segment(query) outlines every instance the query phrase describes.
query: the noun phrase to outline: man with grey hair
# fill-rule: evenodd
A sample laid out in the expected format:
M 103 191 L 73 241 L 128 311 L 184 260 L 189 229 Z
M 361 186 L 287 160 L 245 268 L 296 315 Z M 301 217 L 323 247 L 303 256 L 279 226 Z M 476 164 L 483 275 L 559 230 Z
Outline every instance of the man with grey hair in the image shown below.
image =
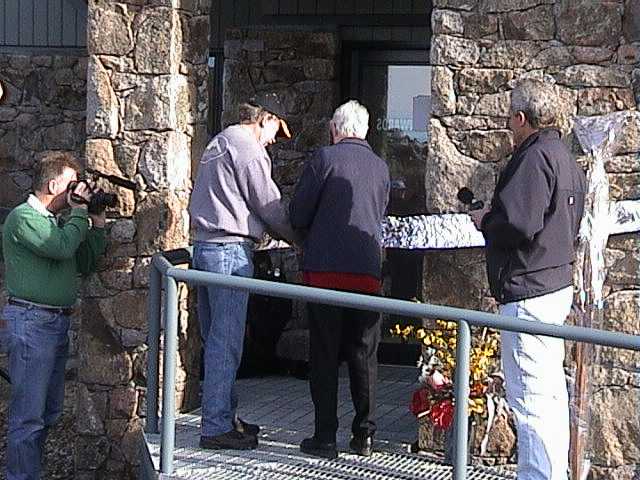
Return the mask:
M 329 125 L 333 145 L 319 149 L 307 162 L 290 205 L 291 225 L 306 234 L 303 246 L 303 280 L 310 286 L 378 295 L 381 289 L 381 225 L 388 202 L 390 184 L 388 166 L 373 151 L 365 139 L 368 130 L 369 114 L 364 106 L 353 100 L 338 107 Z M 308 307 L 310 338 L 310 388 L 315 410 L 315 432 L 313 437 L 304 440 L 300 447 L 304 453 L 329 458 L 336 458 L 338 368 L 341 360 L 346 359 L 349 369 L 352 397 L 355 411 L 350 446 L 358 454 L 367 456 L 372 454 L 372 438 L 376 428 L 374 416 L 377 375 L 377 352 L 380 336 L 379 313 L 311 303 Z
M 585 178 L 555 126 L 556 120 L 555 93 L 552 86 L 536 80 L 524 80 L 512 92 L 509 124 L 516 145 L 514 153 L 499 178 L 490 207 L 471 213 L 475 225 L 484 234 L 486 246 L 487 272 L 492 295 L 499 302 L 501 314 L 527 320 L 562 325 L 569 314 L 573 301 L 572 268 L 574 257 L 574 245 L 584 208 Z M 501 335 L 502 362 L 505 375 L 507 398 L 517 421 L 518 449 L 518 480 L 567 480 L 569 441 L 569 410 L 567 388 L 563 366 L 564 356 L 564 340 L 503 331 Z

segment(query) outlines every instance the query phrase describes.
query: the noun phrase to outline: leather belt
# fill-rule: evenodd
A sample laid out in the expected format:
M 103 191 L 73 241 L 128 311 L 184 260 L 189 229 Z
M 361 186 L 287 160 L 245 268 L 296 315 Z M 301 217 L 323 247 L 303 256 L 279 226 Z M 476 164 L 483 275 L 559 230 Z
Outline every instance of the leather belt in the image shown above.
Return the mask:
M 73 307 L 59 307 L 39 304 L 32 302 L 11 297 L 7 301 L 8 304 L 20 307 L 27 308 L 38 309 L 43 310 L 48 312 L 57 313 L 68 316 L 72 315 L 74 310 Z

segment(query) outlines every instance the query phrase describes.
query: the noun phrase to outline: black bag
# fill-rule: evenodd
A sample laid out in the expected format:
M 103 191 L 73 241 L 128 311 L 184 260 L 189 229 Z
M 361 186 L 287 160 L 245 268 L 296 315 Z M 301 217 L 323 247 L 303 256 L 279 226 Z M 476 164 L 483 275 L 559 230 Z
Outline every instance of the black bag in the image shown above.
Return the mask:
M 249 299 L 247 314 L 247 320 L 242 361 L 238 373 L 238 377 L 279 373 L 282 369 L 282 365 L 276 354 L 276 348 L 281 335 L 291 317 L 292 311 L 292 301 L 288 299 L 252 294 Z M 286 282 L 285 276 L 281 269 L 273 266 L 269 253 L 264 251 L 256 251 L 254 255 L 254 278 L 271 281 Z

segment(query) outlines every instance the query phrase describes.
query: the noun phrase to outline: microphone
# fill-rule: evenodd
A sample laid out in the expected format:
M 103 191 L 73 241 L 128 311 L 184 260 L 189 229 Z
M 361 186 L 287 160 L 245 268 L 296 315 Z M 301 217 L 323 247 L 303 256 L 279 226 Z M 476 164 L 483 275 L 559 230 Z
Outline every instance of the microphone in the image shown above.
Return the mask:
M 484 208 L 484 203 L 482 200 L 478 200 L 474 201 L 474 194 L 469 188 L 463 187 L 458 191 L 457 196 L 458 200 L 464 204 L 469 206 L 469 210 L 478 210 Z

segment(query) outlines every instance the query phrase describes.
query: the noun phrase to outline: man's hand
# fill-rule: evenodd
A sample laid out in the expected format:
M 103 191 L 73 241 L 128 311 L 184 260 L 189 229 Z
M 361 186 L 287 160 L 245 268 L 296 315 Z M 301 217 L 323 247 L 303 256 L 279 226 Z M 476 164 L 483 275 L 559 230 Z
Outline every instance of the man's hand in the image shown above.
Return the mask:
M 489 211 L 490 207 L 485 205 L 482 209 L 469 211 L 469 214 L 475 226 L 478 230 L 482 230 L 481 229 L 482 222 L 485 216 Z
M 91 191 L 89 186 L 84 182 L 79 182 L 73 190 L 67 192 L 67 202 L 71 208 L 87 208 L 89 201 L 91 197 Z M 86 203 L 74 201 L 72 195 L 80 197 L 86 201 Z
M 89 214 L 92 220 L 94 228 L 104 228 L 106 223 L 106 211 L 101 212 L 103 213 L 97 214 Z

